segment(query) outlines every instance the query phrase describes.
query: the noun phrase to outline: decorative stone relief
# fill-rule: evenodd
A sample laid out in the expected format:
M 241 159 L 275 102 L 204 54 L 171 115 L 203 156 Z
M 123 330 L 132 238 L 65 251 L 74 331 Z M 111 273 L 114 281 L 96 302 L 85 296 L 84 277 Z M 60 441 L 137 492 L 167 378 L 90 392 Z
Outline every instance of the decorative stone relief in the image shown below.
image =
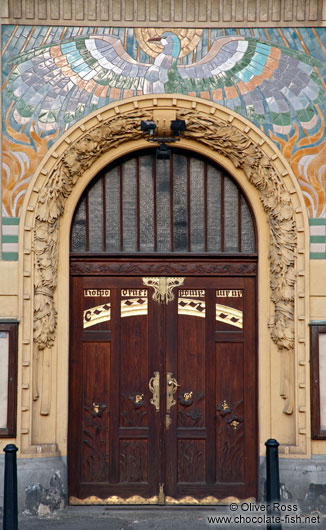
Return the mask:
M 318 26 L 326 19 L 326 11 L 322 0 L 292 0 L 288 2 L 284 0 L 260 0 L 260 2 L 240 0 L 201 0 L 197 2 L 190 0 L 180 0 L 173 2 L 167 2 L 156 0 L 127 0 L 123 3 L 119 0 L 101 0 L 85 3 L 78 0 L 67 0 L 63 3 L 57 1 L 49 2 L 33 0 L 22 2 L 22 0 L 2 0 L 0 18 L 4 24 L 30 24 L 32 20 L 37 20 L 40 25 L 50 21 L 54 25 L 64 24 L 83 25 L 96 22 L 101 25 L 106 25 L 113 22 L 125 25 L 136 24 L 142 26 L 154 26 L 167 25 L 171 27 L 182 22 L 183 26 L 206 26 L 208 22 L 219 23 L 226 27 L 246 27 L 256 25 L 264 27 L 268 24 L 279 27 L 294 26 L 301 26 L 308 23 Z
M 203 143 L 215 151 L 231 160 L 235 167 L 242 169 L 248 179 L 257 189 L 264 209 L 267 215 L 270 229 L 270 250 L 269 255 L 271 279 L 271 299 L 276 307 L 270 323 L 271 335 L 274 342 L 283 353 L 283 360 L 281 395 L 286 401 L 284 412 L 290 415 L 293 411 L 293 400 L 289 382 L 291 375 L 291 369 L 288 357 L 294 350 L 294 320 L 295 272 L 296 228 L 290 194 L 285 188 L 271 161 L 267 158 L 259 147 L 250 138 L 233 126 L 214 117 L 207 117 L 198 112 L 182 110 L 177 113 L 177 119 L 185 119 L 187 126 L 187 136 Z
M 135 111 L 121 117 L 117 117 L 96 127 L 71 146 L 65 153 L 53 170 L 40 194 L 36 214 L 33 237 L 34 263 L 34 324 L 33 329 L 35 350 L 34 363 L 33 399 L 37 400 L 40 395 L 37 378 L 39 358 L 39 352 L 43 350 L 42 386 L 44 390 L 41 403 L 41 414 L 46 415 L 50 413 L 50 393 L 45 390 L 50 387 L 51 377 L 51 362 L 47 360 L 49 353 L 54 344 L 57 318 L 57 314 L 53 297 L 57 282 L 59 238 L 59 221 L 64 212 L 65 203 L 77 181 L 98 157 L 105 152 L 130 139 L 135 140 L 141 138 L 140 119 L 151 119 L 153 115 L 140 111 Z
M 275 309 L 270 325 L 272 339 L 280 350 L 284 353 L 283 386 L 280 394 L 286 399 L 284 413 L 291 414 L 293 410 L 292 393 L 289 384 L 290 367 L 286 370 L 294 348 L 294 307 L 296 231 L 293 208 L 290 196 L 270 159 L 265 156 L 260 146 L 233 125 L 214 116 L 193 110 L 178 109 L 176 118 L 185 120 L 187 127 L 186 136 L 207 146 L 230 160 L 236 168 L 242 169 L 249 181 L 258 191 L 264 210 L 267 214 L 270 230 L 270 252 L 271 296 Z M 33 237 L 34 263 L 34 341 L 36 348 L 35 363 L 39 362 L 39 352 L 51 350 L 55 341 L 57 315 L 53 297 L 57 282 L 60 217 L 64 214 L 65 203 L 77 181 L 85 172 L 101 155 L 125 142 L 141 139 L 140 120 L 152 119 L 152 110 L 136 109 L 120 115 L 117 109 L 117 115 L 104 120 L 71 145 L 57 162 L 40 193 L 36 209 Z M 51 379 L 50 368 L 51 362 L 47 361 L 43 367 L 43 382 Z M 50 410 L 49 396 L 41 406 L 41 414 L 48 414 Z M 38 398 L 39 392 L 36 384 L 34 399 Z

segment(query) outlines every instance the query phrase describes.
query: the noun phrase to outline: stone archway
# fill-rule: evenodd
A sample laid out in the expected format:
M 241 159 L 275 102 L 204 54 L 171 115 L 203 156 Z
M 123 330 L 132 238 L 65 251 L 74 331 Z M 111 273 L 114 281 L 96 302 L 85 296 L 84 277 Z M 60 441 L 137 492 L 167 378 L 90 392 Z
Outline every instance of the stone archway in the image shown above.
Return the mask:
M 154 98 L 142 97 L 111 105 L 100 113 L 91 115 L 64 135 L 49 153 L 33 180 L 26 198 L 21 231 L 22 252 L 21 265 L 25 279 L 30 278 L 22 294 L 22 313 L 28 311 L 33 323 L 33 337 L 23 339 L 23 350 L 28 350 L 33 368 L 31 401 L 40 401 L 39 414 L 44 417 L 50 415 L 51 372 L 52 354 L 56 341 L 57 310 L 54 299 L 58 278 L 60 222 L 65 210 L 66 202 L 76 185 L 92 167 L 100 164 L 103 157 L 110 152 L 113 159 L 119 156 L 124 149 L 134 149 L 146 145 L 140 130 L 140 120 L 145 119 L 185 119 L 187 127 L 186 139 L 180 142 L 180 146 L 193 148 L 198 151 L 204 149 L 211 158 L 218 157 L 225 160 L 237 172 L 241 172 L 255 189 L 258 194 L 269 225 L 270 242 L 269 249 L 270 295 L 274 309 L 269 325 L 272 341 L 282 353 L 283 365 L 281 379 L 281 394 L 285 401 L 284 413 L 292 415 L 294 394 L 293 373 L 293 355 L 295 344 L 296 315 L 295 310 L 296 276 L 296 255 L 305 253 L 307 242 L 303 225 L 306 221 L 303 214 L 303 205 L 297 183 L 289 167 L 275 147 L 259 130 L 244 119 L 218 105 L 185 96 L 158 96 Z M 33 439 L 27 428 L 26 447 L 26 452 L 32 452 Z M 307 446 L 297 439 L 298 453 L 307 452 Z M 38 375 L 42 371 L 42 392 L 39 388 Z M 42 358 L 42 369 L 38 366 Z

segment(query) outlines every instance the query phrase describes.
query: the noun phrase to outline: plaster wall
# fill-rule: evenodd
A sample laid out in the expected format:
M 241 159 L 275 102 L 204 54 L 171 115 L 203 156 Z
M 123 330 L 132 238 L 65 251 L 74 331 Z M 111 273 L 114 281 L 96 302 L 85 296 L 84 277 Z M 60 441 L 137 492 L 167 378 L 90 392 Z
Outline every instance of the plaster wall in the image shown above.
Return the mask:
M 2 265 L 3 273 L 0 284 L 3 296 L 11 301 L 7 309 L 9 317 L 16 317 L 23 323 L 20 327 L 18 409 L 18 434 L 15 440 L 2 440 L 2 446 L 11 441 L 17 444 L 20 449 L 18 456 L 22 463 L 22 484 L 38 483 L 42 475 L 43 488 L 47 489 L 51 477 L 43 475 L 40 470 L 49 458 L 65 457 L 67 453 L 68 412 L 69 265 L 69 232 L 74 209 L 82 192 L 90 181 L 105 165 L 129 152 L 146 147 L 144 140 L 126 142 L 97 158 L 77 182 L 67 200 L 60 225 L 60 240 L 57 285 L 55 293 L 55 303 L 58 310 L 57 344 L 48 360 L 52 365 L 51 388 L 51 410 L 47 415 L 41 414 L 41 400 L 33 401 L 31 395 L 33 380 L 31 368 L 33 361 L 31 346 L 31 333 L 33 317 L 33 268 L 31 258 L 32 230 L 39 193 L 57 162 L 70 144 L 107 117 L 104 112 L 100 117 L 95 114 L 86 120 L 83 125 L 68 131 L 52 149 L 30 185 L 22 218 L 20 245 L 20 264 Z M 281 157 L 275 157 L 275 166 L 280 173 L 285 187 L 290 190 L 298 228 L 297 283 L 296 293 L 308 293 L 311 287 L 311 297 L 297 296 L 296 303 L 296 318 L 296 351 L 294 361 L 294 375 L 295 413 L 291 415 L 283 414 L 284 400 L 280 397 L 279 390 L 281 368 L 281 355 L 276 346 L 271 340 L 268 322 L 273 309 L 270 298 L 269 254 L 270 238 L 270 228 L 257 191 L 248 181 L 242 170 L 235 167 L 229 158 L 216 153 L 206 146 L 186 138 L 180 146 L 203 154 L 225 167 L 241 185 L 251 204 L 258 226 L 259 266 L 258 274 L 259 282 L 258 304 L 259 310 L 259 423 L 260 455 L 264 458 L 266 438 L 276 437 L 281 442 L 281 466 L 287 488 L 296 490 L 295 496 L 304 494 L 295 488 L 297 477 L 305 471 L 305 456 L 308 467 L 315 464 L 310 461 L 311 451 L 309 428 L 309 416 L 303 413 L 309 412 L 308 341 L 308 323 L 311 311 L 315 318 L 322 316 L 322 305 L 326 298 L 326 293 L 320 287 L 323 276 L 323 263 L 310 264 L 312 277 L 309 284 L 309 259 L 304 249 L 308 247 L 307 220 L 299 188 L 295 179 Z M 127 102 L 116 111 L 116 106 L 110 106 L 105 113 L 122 114 L 134 106 L 133 102 Z M 145 108 L 158 106 L 156 100 L 141 98 L 137 105 L 144 103 Z M 272 158 L 274 151 L 273 143 L 265 141 L 264 148 L 267 155 Z M 211 113 L 209 105 L 195 102 L 195 106 L 203 113 Z M 246 133 L 257 142 L 260 133 L 252 126 Z M 241 131 L 245 128 L 244 122 L 234 115 L 231 120 Z M 313 451 L 323 455 L 323 441 L 312 445 Z M 224 120 L 230 114 L 214 106 L 214 112 Z M 194 101 L 190 98 L 183 98 L 182 106 L 193 106 Z M 164 99 L 159 101 L 164 112 L 164 105 L 171 106 L 171 100 Z M 298 459 L 298 465 L 293 464 L 293 457 Z M 39 366 L 39 377 L 43 371 Z
M 295 324 L 296 339 L 292 385 L 295 407 L 292 415 L 283 414 L 284 402 L 279 392 L 282 356 L 271 339 L 268 324 L 273 308 L 270 298 L 270 276 L 269 259 L 270 233 L 268 220 L 261 204 L 257 190 L 248 182 L 242 170 L 235 168 L 229 159 L 191 140 L 184 141 L 183 146 L 202 153 L 224 166 L 239 183 L 247 194 L 257 220 L 259 249 L 259 424 L 260 456 L 264 460 L 266 438 L 276 437 L 281 443 L 280 465 L 281 479 L 296 498 L 303 499 L 311 482 L 324 480 L 326 441 L 310 441 L 309 320 L 325 320 L 326 312 L 326 259 L 309 259 L 309 228 L 305 200 L 297 180 L 299 174 L 289 167 L 290 156 L 286 142 L 280 150 L 254 126 L 231 111 L 218 109 L 217 114 L 225 119 L 233 119 L 237 126 L 259 145 L 263 145 L 264 153 L 272 159 L 285 187 L 289 191 L 296 217 L 297 233 Z M 97 158 L 74 187 L 66 203 L 60 226 L 60 240 L 58 270 L 58 283 L 54 299 L 58 311 L 57 344 L 44 360 L 52 366 L 51 384 L 49 388 L 51 411 L 47 414 L 41 413 L 41 400 L 32 399 L 34 357 L 32 333 L 33 323 L 33 290 L 34 274 L 32 250 L 32 237 L 39 192 L 46 183 L 48 176 L 69 146 L 107 116 L 111 111 L 113 115 L 125 112 L 117 103 L 80 121 L 72 130 L 64 132 L 49 151 L 43 154 L 40 167 L 36 170 L 28 187 L 20 223 L 19 252 L 20 261 L 0 261 L 0 318 L 12 318 L 20 320 L 19 337 L 17 435 L 16 439 L 0 439 L 0 452 L 7 443 L 16 443 L 20 450 L 18 454 L 20 474 L 24 478 L 21 484 L 26 486 L 39 482 L 48 489 L 52 471 L 61 469 L 63 478 L 67 450 L 68 410 L 69 267 L 69 230 L 74 209 L 83 190 L 102 167 L 126 153 L 147 145 L 141 141 L 125 143 Z M 203 28 L 219 26 L 225 28 L 263 28 L 308 27 L 320 28 L 326 26 L 326 0 L 288 1 L 284 0 L 238 1 L 222 2 L 210 0 L 197 3 L 192 0 L 176 2 L 153 0 L 119 0 L 80 2 L 76 0 L 61 2 L 23 2 L 19 0 L 4 0 L 0 16 L 2 25 L 79 26 L 116 26 L 166 28 Z M 196 108 L 209 113 L 192 98 L 176 95 Z M 43 367 L 40 363 L 37 374 L 42 384 Z M 23 506 L 24 493 L 21 485 L 20 499 Z M 151 102 L 152 107 L 157 106 L 154 98 Z M 265 476 L 262 466 L 261 479 Z M 307 145 L 307 157 L 311 146 Z
M 3 319 L 9 318 L 12 319 L 16 319 L 18 314 L 18 262 L 13 263 L 4 261 L 0 261 L 0 296 L 1 300 L 0 309 L 0 318 Z
M 17 442 L 21 449 L 21 454 L 33 456 L 48 455 L 53 451 L 57 454 L 66 455 L 68 419 L 68 384 L 69 290 L 69 230 L 74 209 L 83 190 L 100 169 L 123 154 L 147 146 L 143 140 L 126 142 L 95 159 L 90 167 L 83 174 L 83 178 L 78 180 L 66 202 L 64 214 L 61 219 L 57 287 L 55 291 L 55 303 L 58 311 L 57 345 L 46 362 L 51 362 L 51 410 L 48 414 L 41 414 L 41 400 L 32 400 L 31 393 L 33 378 L 31 368 L 34 362 L 31 349 L 32 301 L 33 263 L 31 259 L 31 228 L 35 222 L 34 217 L 39 193 L 51 171 L 72 141 L 75 141 L 111 113 L 116 116 L 134 108 L 134 101 L 117 106 L 110 106 L 105 114 L 90 116 L 82 125 L 68 131 L 49 152 L 42 167 L 29 186 L 21 225 L 19 277 L 24 280 L 19 282 L 16 277 L 11 277 L 12 288 L 19 292 L 19 304 L 18 317 L 22 320 L 19 359 L 20 357 L 18 428 Z M 269 437 L 277 437 L 282 444 L 282 452 L 310 456 L 310 448 L 307 415 L 283 414 L 284 401 L 279 394 L 279 387 L 281 367 L 281 354 L 271 339 L 268 324 L 272 309 L 269 291 L 269 254 L 270 238 L 269 225 L 257 191 L 248 181 L 242 170 L 236 169 L 230 159 L 214 152 L 208 147 L 191 140 L 184 139 L 179 146 L 200 152 L 225 167 L 241 185 L 251 204 L 258 223 L 259 267 L 259 389 L 260 455 L 265 453 L 264 441 Z M 275 167 L 283 175 L 282 180 L 286 188 L 290 190 L 299 228 L 297 266 L 298 272 L 298 290 L 304 293 L 309 271 L 302 275 L 306 267 L 307 258 L 304 249 L 307 244 L 304 227 L 307 222 L 297 183 L 281 159 L 275 153 Z M 300 382 L 306 375 L 307 363 L 300 356 L 305 356 L 305 343 L 308 330 L 307 321 L 308 313 L 305 309 L 306 297 L 297 300 L 299 315 L 305 315 L 303 320 L 297 320 L 300 337 L 305 337 L 303 343 L 298 342 L 294 370 L 300 362 Z M 224 119 L 232 118 L 232 123 L 241 130 L 247 127 L 243 120 L 215 106 L 195 102 L 190 98 L 184 97 L 176 104 L 190 108 L 196 107 L 204 115 L 213 111 Z M 309 399 L 307 386 L 298 389 L 291 387 L 295 394 L 296 406 L 301 407 Z M 137 103 L 145 108 L 158 105 L 157 100 L 140 98 Z M 268 157 L 274 157 L 274 145 L 264 139 L 264 149 Z M 246 132 L 255 141 L 259 141 L 259 131 L 252 127 Z M 168 98 L 158 98 L 162 110 L 173 102 Z M 42 378 L 42 366 L 38 365 L 38 376 Z

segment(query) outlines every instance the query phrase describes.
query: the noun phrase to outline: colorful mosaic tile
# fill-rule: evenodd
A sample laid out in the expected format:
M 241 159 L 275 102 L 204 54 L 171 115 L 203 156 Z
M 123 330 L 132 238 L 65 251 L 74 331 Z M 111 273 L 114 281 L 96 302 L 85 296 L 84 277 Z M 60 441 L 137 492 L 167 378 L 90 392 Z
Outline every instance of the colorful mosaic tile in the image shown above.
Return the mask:
M 18 240 L 19 218 L 9 217 L 3 217 L 2 220 L 2 259 L 9 261 L 18 261 Z
M 326 259 L 326 218 L 320 218 L 316 219 L 309 219 L 310 231 L 310 255 L 311 259 Z
M 309 216 L 313 218 L 325 218 L 326 174 L 326 28 L 188 29 L 163 30 L 158 28 L 134 28 L 4 26 L 2 35 L 3 55 L 2 65 L 4 82 L 2 95 L 3 111 L 3 210 L 6 217 L 19 217 L 27 186 L 41 158 L 61 133 L 89 113 L 113 101 L 143 94 L 181 93 L 212 100 L 241 114 L 261 128 L 276 144 L 288 160 L 301 185 Z M 312 241 L 314 245 L 323 243 Z

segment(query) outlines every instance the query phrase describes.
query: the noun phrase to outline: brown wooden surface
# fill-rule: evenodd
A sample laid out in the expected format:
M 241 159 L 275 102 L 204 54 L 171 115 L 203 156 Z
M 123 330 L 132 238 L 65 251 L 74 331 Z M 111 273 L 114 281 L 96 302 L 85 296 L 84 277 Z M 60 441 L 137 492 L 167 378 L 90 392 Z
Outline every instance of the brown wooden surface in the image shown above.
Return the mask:
M 184 270 L 189 273 L 182 286 L 174 289 L 174 300 L 165 305 L 152 300 L 153 288 L 148 288 L 148 315 L 121 317 L 121 289 L 145 289 L 140 276 L 112 276 L 115 265 L 107 261 L 106 266 L 107 275 L 87 275 L 87 261 L 83 260 L 79 273 L 72 263 L 71 300 L 69 459 L 69 495 L 83 498 L 93 495 L 104 498 L 115 495 L 125 498 L 135 495 L 150 497 L 158 494 L 160 483 L 164 483 L 164 494 L 176 498 L 191 496 L 199 499 L 211 495 L 220 499 L 230 495 L 244 499 L 257 494 L 257 432 L 256 347 L 256 304 L 254 263 L 192 263 L 184 263 Z M 111 320 L 82 330 L 82 310 L 106 303 L 103 298 L 84 297 L 83 289 L 111 289 Z M 200 301 L 205 301 L 206 318 L 178 313 L 178 289 L 203 291 Z M 215 320 L 216 302 L 243 310 L 243 328 Z M 171 372 L 180 386 L 174 396 L 176 403 L 171 409 L 171 426 L 166 429 L 166 372 Z M 161 392 L 159 414 L 150 402 L 152 396 L 147 383 L 156 370 L 160 372 Z M 241 291 L 242 298 L 217 298 L 216 289 Z M 93 414 L 93 403 L 102 406 L 101 413 Z M 225 276 L 230 267 L 237 271 L 237 276 Z M 134 269 L 150 262 L 129 263 Z M 178 263 L 171 261 L 170 266 L 182 268 L 181 258 Z M 248 277 L 240 276 L 240 270 L 249 272 Z M 143 399 L 136 403 L 135 396 L 143 394 Z M 170 263 L 161 263 L 162 271 Z M 94 261 L 88 263 L 93 273 Z M 215 276 L 219 268 L 221 276 Z
M 239 256 L 230 256 L 212 257 L 206 254 L 190 259 L 187 257 L 176 254 L 172 256 L 155 255 L 141 258 L 134 256 L 120 256 L 115 258 L 105 259 L 100 255 L 89 258 L 85 255 L 71 256 L 70 273 L 73 276 L 88 275 L 95 276 L 188 276 L 209 276 L 213 275 L 220 276 L 256 276 L 257 272 L 257 259 L 256 255 L 250 256 L 244 260 L 239 260 Z
M 141 279 L 126 279 L 76 278 L 72 286 L 72 319 L 70 373 L 70 468 L 69 481 L 71 494 L 81 498 L 91 495 L 102 497 L 118 495 L 124 498 L 134 495 L 149 497 L 155 495 L 158 479 L 158 455 L 159 416 L 149 401 L 151 396 L 148 387 L 148 382 L 152 374 L 151 367 L 153 361 L 150 352 L 157 356 L 150 334 L 149 317 L 145 315 L 120 318 L 121 299 L 129 299 L 120 295 L 122 287 L 143 289 Z M 100 306 L 110 300 L 111 307 L 111 319 L 82 330 L 82 321 L 83 311 L 87 308 Z M 110 297 L 83 297 L 83 291 L 89 289 L 110 289 Z M 99 406 L 100 410 L 98 414 L 94 411 L 94 404 Z M 136 402 L 136 395 L 144 398 Z

